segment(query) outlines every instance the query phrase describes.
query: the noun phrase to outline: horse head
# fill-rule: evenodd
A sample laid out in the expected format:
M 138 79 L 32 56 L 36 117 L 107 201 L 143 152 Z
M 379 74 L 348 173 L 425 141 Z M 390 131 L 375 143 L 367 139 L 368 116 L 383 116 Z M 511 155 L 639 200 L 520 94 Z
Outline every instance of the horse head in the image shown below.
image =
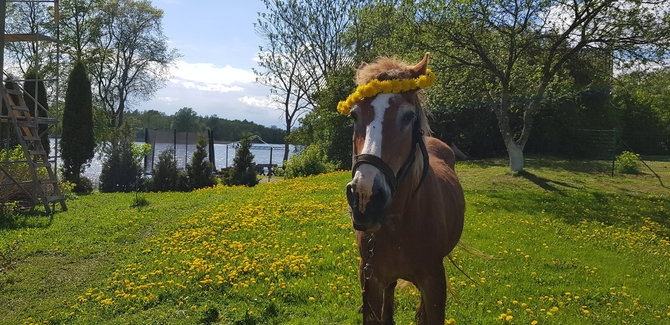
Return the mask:
M 425 175 L 428 157 L 422 135 L 428 130 L 425 114 L 421 108 L 418 92 L 420 88 L 429 86 L 434 81 L 434 75 L 427 69 L 428 52 L 421 62 L 412 67 L 387 58 L 382 58 L 371 64 L 362 64 L 357 71 L 356 81 L 358 85 L 358 89 L 337 107 L 342 114 L 348 114 L 354 121 L 352 181 L 346 185 L 346 195 L 351 211 L 352 222 L 355 229 L 372 233 L 380 229 L 388 209 L 394 199 L 397 187 L 407 183 L 408 179 L 416 180 Z M 416 173 L 422 169 L 425 174 Z

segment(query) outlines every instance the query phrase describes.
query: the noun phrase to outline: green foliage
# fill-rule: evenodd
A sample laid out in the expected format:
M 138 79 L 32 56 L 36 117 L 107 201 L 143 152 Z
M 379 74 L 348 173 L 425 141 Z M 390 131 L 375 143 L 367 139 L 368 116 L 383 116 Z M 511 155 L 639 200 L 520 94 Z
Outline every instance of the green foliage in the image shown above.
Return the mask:
M 349 169 L 351 165 L 351 154 L 352 150 L 350 138 L 353 130 L 349 118 L 341 115 L 336 110 L 338 102 L 345 99 L 355 88 L 353 81 L 354 71 L 350 68 L 334 71 L 333 76 L 327 79 L 325 89 L 315 95 L 317 106 L 301 120 L 303 126 L 289 136 L 289 142 L 306 145 L 313 144 L 320 148 L 327 158 L 338 169 Z
M 620 110 L 622 138 L 626 144 L 637 152 L 644 154 L 670 154 L 670 107 L 666 104 L 670 102 L 670 68 L 665 68 L 648 72 L 640 71 L 630 73 L 619 77 L 619 83 L 615 84 L 614 91 L 614 101 Z
M 93 190 L 93 185 L 92 181 L 88 178 L 80 175 L 80 176 L 77 183 L 73 186 L 71 191 L 78 194 L 90 194 Z
M 138 209 L 149 205 L 149 202 L 144 195 L 136 195 L 131 206 L 131 207 L 135 208 L 139 208 Z
M 9 164 L 3 164 L 3 168 L 11 177 L 6 176 L 5 172 L 0 171 L 0 184 L 13 183 L 12 178 L 18 182 L 33 180 L 29 165 L 26 163 L 13 163 Z M 23 190 L 17 186 L 0 186 L 0 202 L 25 201 L 31 201 L 31 195 L 34 195 L 32 186 L 24 186 Z M 26 159 L 22 147 L 18 145 L 12 149 L 0 149 L 0 161 L 25 161 Z M 37 170 L 39 177 L 43 179 L 48 177 L 47 172 L 44 168 L 38 168 Z
M 615 164 L 615 170 L 620 173 L 631 174 L 636 174 L 640 173 L 639 165 L 640 155 L 638 154 L 627 151 L 624 151 L 616 157 Z
M 198 114 L 191 108 L 187 107 L 183 107 L 174 114 L 172 121 L 172 129 L 175 129 L 179 132 L 196 132 L 202 129 L 202 125 L 200 125 L 200 120 Z
M 211 162 L 207 159 L 207 142 L 204 137 L 200 137 L 190 163 L 186 165 L 189 180 L 190 188 L 195 189 L 213 186 L 217 183 L 215 177 L 213 174 L 213 168 Z
M 103 162 L 100 177 L 100 192 L 129 192 L 134 190 L 140 185 L 139 182 L 142 172 L 136 157 L 136 152 L 133 151 L 133 144 L 126 134 L 127 128 L 124 127 L 117 131 L 115 137 L 104 150 L 105 158 Z
M 131 111 L 125 114 L 127 120 L 132 120 L 137 124 L 137 128 L 134 132 L 138 138 L 144 138 L 144 128 L 163 130 L 167 130 L 176 127 L 178 131 L 185 130 L 201 131 L 206 128 L 214 132 L 214 137 L 216 141 L 236 141 L 244 136 L 245 133 L 252 133 L 259 136 L 265 141 L 269 143 L 284 143 L 284 131 L 274 126 L 270 127 L 266 127 L 247 120 L 230 120 L 219 117 L 215 115 L 207 116 L 189 116 L 196 113 L 189 108 L 183 108 L 173 115 L 166 115 L 165 113 L 153 110 L 143 111 Z M 184 116 L 178 117 L 182 121 L 177 121 L 179 111 Z
M 84 62 L 76 62 L 68 78 L 62 124 L 63 126 L 61 145 L 61 153 L 63 160 L 63 174 L 65 179 L 77 184 L 77 192 L 89 192 L 87 184 L 79 184 L 86 181 L 81 180 L 80 174 L 84 171 L 86 163 L 92 159 L 94 154 L 95 144 L 93 129 L 93 113 L 91 84 L 87 74 Z
M 239 145 L 236 151 L 236 155 L 233 162 L 233 166 L 223 174 L 223 183 L 228 186 L 243 185 L 251 187 L 256 185 L 258 182 L 256 177 L 255 164 L 253 161 L 254 156 L 250 151 L 251 146 L 252 144 L 250 134 L 240 140 Z
M 287 178 L 301 177 L 320 174 L 334 171 L 337 166 L 333 163 L 329 162 L 327 157 L 319 146 L 315 144 L 313 144 L 304 149 L 299 156 L 294 156 L 288 161 L 285 164 L 284 176 Z
M 30 110 L 32 115 L 34 115 L 35 105 L 33 98 L 36 98 L 39 104 L 37 111 L 37 117 L 48 117 L 49 108 L 46 88 L 43 79 L 43 74 L 36 69 L 38 68 L 31 67 L 26 72 L 24 76 L 26 80 L 23 85 L 24 93 L 24 98 L 26 105 Z M 42 139 L 42 144 L 46 152 L 50 153 L 50 146 L 48 130 L 48 125 L 40 124 L 38 127 L 38 132 Z
M 177 189 L 178 176 L 179 172 L 177 168 L 177 163 L 173 149 L 163 151 L 159 156 L 159 159 L 154 170 L 152 172 L 152 187 L 154 191 L 173 191 Z

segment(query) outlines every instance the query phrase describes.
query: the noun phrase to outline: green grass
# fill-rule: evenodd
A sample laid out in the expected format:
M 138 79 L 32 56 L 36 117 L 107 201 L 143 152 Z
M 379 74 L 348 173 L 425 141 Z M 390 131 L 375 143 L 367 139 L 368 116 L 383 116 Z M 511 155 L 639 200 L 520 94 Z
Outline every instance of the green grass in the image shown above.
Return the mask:
M 24 215 L 0 217 L 0 324 L 19 324 L 25 322 L 135 324 L 186 324 L 209 323 L 236 324 L 341 324 L 360 323 L 360 294 L 357 277 L 357 254 L 342 189 L 351 175 L 345 171 L 321 176 L 258 185 L 254 188 L 216 188 L 187 193 L 145 193 L 148 205 L 133 209 L 134 194 L 91 194 L 68 202 L 70 211 L 53 216 Z M 493 258 L 482 258 L 457 248 L 454 259 L 477 283 L 473 283 L 445 261 L 454 294 L 448 301 L 447 317 L 459 324 L 581 324 L 670 324 L 670 191 L 645 169 L 641 175 L 611 175 L 609 161 L 572 161 L 541 157 L 528 158 L 526 172 L 517 175 L 507 172 L 503 159 L 458 163 L 457 170 L 466 194 L 467 208 L 463 243 Z M 416 289 L 408 285 L 397 290 L 396 323 L 410 324 L 418 299 Z M 648 160 L 649 165 L 670 184 L 670 162 L 666 159 Z

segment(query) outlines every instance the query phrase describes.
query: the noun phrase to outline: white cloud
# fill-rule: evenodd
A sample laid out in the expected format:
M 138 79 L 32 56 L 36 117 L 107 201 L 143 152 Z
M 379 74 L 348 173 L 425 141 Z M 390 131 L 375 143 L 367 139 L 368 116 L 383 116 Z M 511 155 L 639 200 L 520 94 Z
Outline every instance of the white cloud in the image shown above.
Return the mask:
M 243 85 L 254 83 L 256 79 L 255 74 L 251 71 L 243 69 L 235 68 L 229 65 L 221 67 L 210 63 L 191 63 L 179 60 L 170 68 L 171 76 L 171 82 L 187 88 L 224 93 L 229 92 L 238 92 L 244 90 Z
M 268 96 L 243 96 L 238 98 L 239 101 L 248 105 L 261 108 L 265 108 L 276 109 L 281 108 L 278 103 Z
M 173 97 L 167 96 L 159 96 L 157 99 L 162 102 L 169 103 L 175 102 L 178 99 Z

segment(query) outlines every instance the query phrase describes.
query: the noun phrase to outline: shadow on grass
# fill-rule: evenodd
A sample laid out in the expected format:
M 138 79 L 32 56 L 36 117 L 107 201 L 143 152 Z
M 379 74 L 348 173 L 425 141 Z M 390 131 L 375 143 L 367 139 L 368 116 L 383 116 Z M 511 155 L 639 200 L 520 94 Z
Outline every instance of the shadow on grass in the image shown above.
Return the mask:
M 552 180 L 542 177 L 538 176 L 526 170 L 521 170 L 517 175 L 528 180 L 532 182 L 543 189 L 549 191 L 560 191 L 560 189 L 552 185 L 551 183 L 565 187 L 575 189 L 579 188 L 567 183 Z
M 15 213 L 0 215 L 0 230 L 11 230 L 27 228 L 46 228 L 52 225 L 53 221 L 53 214 L 46 215 L 42 212 L 36 211 L 17 213 Z
M 533 191 L 512 191 L 487 193 L 489 200 L 477 200 L 471 203 L 480 211 L 490 211 L 498 209 L 530 216 L 544 216 L 561 219 L 570 224 L 577 224 L 583 221 L 592 222 L 600 222 L 606 225 L 639 227 L 646 226 L 660 237 L 670 237 L 670 198 L 662 196 L 607 193 L 583 190 L 557 191 L 541 192 Z
M 571 159 L 567 160 L 562 158 L 542 156 L 532 156 L 526 158 L 526 166 L 536 168 L 546 168 L 573 172 L 592 173 L 611 173 L 612 163 L 611 161 L 603 160 L 591 160 Z

